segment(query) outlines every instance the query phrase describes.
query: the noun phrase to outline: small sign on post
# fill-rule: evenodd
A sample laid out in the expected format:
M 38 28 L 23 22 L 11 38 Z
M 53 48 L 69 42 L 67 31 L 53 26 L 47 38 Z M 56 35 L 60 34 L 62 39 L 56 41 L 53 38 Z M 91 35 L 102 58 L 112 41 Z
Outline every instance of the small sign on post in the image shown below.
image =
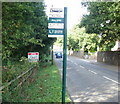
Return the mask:
M 28 61 L 31 62 L 38 62 L 39 60 L 39 52 L 28 52 Z

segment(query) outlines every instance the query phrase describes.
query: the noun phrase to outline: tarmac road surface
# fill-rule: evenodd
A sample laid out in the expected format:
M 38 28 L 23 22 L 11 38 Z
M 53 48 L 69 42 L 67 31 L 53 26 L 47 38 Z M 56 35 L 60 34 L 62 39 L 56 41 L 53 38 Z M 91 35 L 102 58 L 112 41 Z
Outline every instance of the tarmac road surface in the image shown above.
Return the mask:
M 118 68 L 117 66 L 113 66 L 104 64 L 91 61 L 89 61 L 75 57 L 71 56 L 67 56 L 67 73 L 66 75 L 67 85 L 66 85 L 68 92 L 70 95 L 73 102 L 118 102 L 118 84 L 119 86 L 118 79 Z M 54 58 L 57 65 L 59 69 L 61 76 L 62 76 L 63 59 L 61 58 Z

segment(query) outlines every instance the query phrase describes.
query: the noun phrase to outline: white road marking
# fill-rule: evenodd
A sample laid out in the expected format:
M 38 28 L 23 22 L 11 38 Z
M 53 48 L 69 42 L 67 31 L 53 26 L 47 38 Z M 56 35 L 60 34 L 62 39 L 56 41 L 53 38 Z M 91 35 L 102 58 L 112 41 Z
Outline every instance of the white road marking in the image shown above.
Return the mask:
M 102 76 L 102 77 L 115 83 L 120 84 L 120 83 L 112 79 L 105 76 Z M 94 74 L 99 74 L 91 70 L 87 70 Z M 68 59 L 69 61 L 76 65 L 78 64 Z M 81 68 L 86 68 L 84 67 L 80 65 Z M 90 61 L 85 61 L 88 62 Z M 83 59 L 83 61 L 84 61 L 84 60 Z
M 81 68 L 86 68 L 84 67 L 80 65 Z
M 67 60 L 76 65 L 78 65 L 78 64 L 74 62 L 69 59 Z
M 68 59 L 67 57 L 67 61 L 70 61 L 69 57 Z
M 69 61 L 73 63 L 73 61 L 69 60 Z
M 73 63 L 76 65 L 77 65 L 77 63 Z
M 88 60 L 82 59 L 78 59 L 89 63 L 91 62 Z
M 94 74 L 98 74 L 95 72 L 90 70 L 88 70 Z
M 115 83 L 120 84 L 120 83 L 119 83 L 116 81 L 112 79 L 105 76 L 103 76 L 104 78 L 109 80 Z

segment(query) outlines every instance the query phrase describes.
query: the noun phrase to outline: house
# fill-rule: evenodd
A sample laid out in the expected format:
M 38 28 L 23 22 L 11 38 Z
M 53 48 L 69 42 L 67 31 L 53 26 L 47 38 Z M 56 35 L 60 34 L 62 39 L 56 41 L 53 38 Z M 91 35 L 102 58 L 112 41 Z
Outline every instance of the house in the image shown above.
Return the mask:
M 120 51 L 120 40 L 117 40 L 115 45 L 112 49 L 111 47 L 111 51 Z

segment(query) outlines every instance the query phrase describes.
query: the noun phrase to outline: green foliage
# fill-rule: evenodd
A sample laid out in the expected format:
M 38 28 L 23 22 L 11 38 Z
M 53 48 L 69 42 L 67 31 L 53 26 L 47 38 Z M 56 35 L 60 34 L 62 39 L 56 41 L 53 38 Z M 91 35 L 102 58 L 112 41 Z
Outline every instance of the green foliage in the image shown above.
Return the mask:
M 86 28 L 86 32 L 89 33 L 96 33 L 101 35 L 101 40 L 100 44 L 101 50 L 110 50 L 111 47 L 113 47 L 114 43 L 116 40 L 120 40 L 120 18 L 119 20 L 120 16 L 120 3 L 118 2 L 89 2 L 87 3 L 83 3 L 83 5 L 88 6 L 88 8 L 89 14 L 84 16 L 82 19 L 81 24 L 80 22 L 80 27 L 84 27 Z M 111 43 L 112 41 L 112 45 Z
M 73 30 L 70 31 L 68 35 L 68 48 L 69 50 L 72 49 L 76 51 L 80 50 L 81 48 L 85 50 L 86 51 L 93 52 L 97 51 L 97 47 L 99 43 L 99 38 L 97 34 L 87 34 L 85 28 L 79 28 L 77 24 L 73 29 Z
M 21 82 L 22 81 L 26 79 L 30 73 L 29 72 L 27 73 L 20 78 L 14 81 L 13 83 L 2 90 L 3 94 L 2 92 L 2 101 L 5 102 L 18 102 L 19 100 L 23 95 L 21 94 L 23 90 L 24 87 L 20 85 L 21 86 L 17 87 Z M 3 67 L 6 69 L 4 70 L 3 71 L 3 77 L 4 75 L 3 80 L 3 84 L 4 86 L 8 84 L 8 82 L 9 82 L 17 77 L 26 71 L 30 69 L 28 68 L 31 68 L 33 65 L 25 63 L 24 63 L 25 61 L 21 62 L 17 63 L 16 61 L 15 67 L 13 64 L 11 68 L 13 69 L 8 69 L 8 67 Z M 32 82 L 34 75 L 36 72 L 37 67 L 39 67 L 37 63 L 36 69 L 35 67 L 32 71 L 32 73 L 29 78 L 30 80 L 29 82 L 28 78 L 27 81 L 24 82 L 23 85 L 26 84 L 27 87 L 30 83 L 31 84 L 30 81 L 31 81 Z M 7 72 L 4 71 L 6 70 Z
M 3 86 L 6 82 L 7 83 L 12 80 L 16 78 L 17 76 L 26 71 L 33 65 L 35 64 L 33 63 L 29 63 L 27 58 L 23 57 L 22 57 L 20 61 L 13 61 L 9 60 L 8 59 L 7 64 L 8 65 L 3 65 L 2 72 L 2 77 L 3 75 L 2 80 Z M 4 64 L 4 62 L 2 63 Z
M 59 39 L 58 37 L 55 43 L 55 45 L 60 46 L 60 47 L 63 46 L 63 37 L 59 37 Z
M 24 102 L 28 103 L 27 102 L 31 103 L 36 102 L 36 103 L 45 102 L 61 102 L 62 100 L 62 84 L 60 76 L 56 65 L 52 65 L 52 67 L 50 63 L 39 63 L 40 67 L 37 71 L 37 74 L 34 76 L 28 81 L 24 83 L 22 87 L 14 91 L 10 92 L 8 90 L 7 95 L 5 92 L 3 97 L 4 101 L 15 102 L 20 102 L 20 103 Z M 67 94 L 66 96 L 67 102 L 70 102 L 70 100 Z M 31 84 L 31 80 L 34 79 L 34 80 Z M 28 82 L 30 83 L 27 83 Z
M 2 31 L 3 31 L 2 35 L 3 51 L 3 59 L 6 60 L 4 59 L 16 58 L 20 59 L 20 57 L 25 56 L 27 57 L 27 52 L 33 51 L 37 51 L 40 52 L 40 55 L 44 54 L 45 52 L 49 50 L 49 46 L 53 43 L 54 39 L 50 39 L 47 37 L 48 33 L 47 31 L 48 23 L 47 17 L 44 10 L 44 6 L 42 2 L 7 2 L 3 2 L 2 7 Z

